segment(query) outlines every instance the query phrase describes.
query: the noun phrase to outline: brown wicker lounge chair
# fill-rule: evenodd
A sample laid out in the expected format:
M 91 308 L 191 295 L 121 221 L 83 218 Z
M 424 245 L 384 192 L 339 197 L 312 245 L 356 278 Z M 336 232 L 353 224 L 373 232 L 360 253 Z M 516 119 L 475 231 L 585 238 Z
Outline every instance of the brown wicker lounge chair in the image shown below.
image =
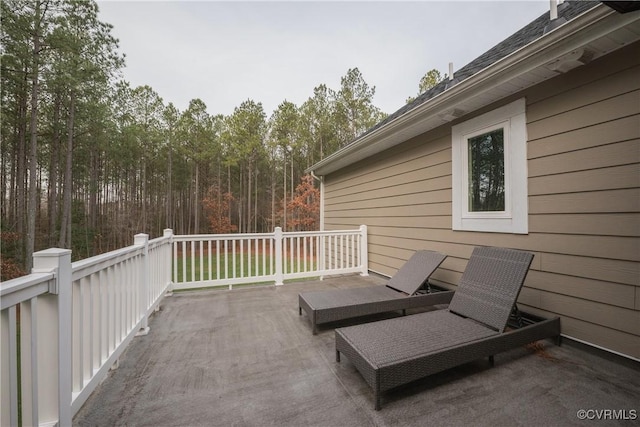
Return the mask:
M 428 294 L 417 294 L 418 290 L 426 283 L 431 275 L 445 259 L 446 255 L 432 251 L 422 250 L 416 252 L 396 273 L 385 286 L 372 286 L 349 289 L 337 289 L 325 291 L 299 293 L 299 315 L 304 309 L 311 321 L 313 334 L 317 334 L 317 325 L 330 322 L 374 314 L 449 303 L 453 296 L 453 292 L 432 285 L 428 285 Z
M 355 366 L 374 391 L 375 409 L 380 409 L 380 396 L 382 392 L 455 366 L 485 357 L 493 364 L 493 355 L 543 338 L 558 337 L 559 344 L 560 328 L 559 317 L 547 320 L 528 315 L 523 322 L 520 317 L 520 328 L 505 330 L 533 257 L 530 253 L 499 248 L 475 248 L 448 309 L 423 313 L 344 328 L 336 330 L 336 358 L 339 363 L 341 352 Z

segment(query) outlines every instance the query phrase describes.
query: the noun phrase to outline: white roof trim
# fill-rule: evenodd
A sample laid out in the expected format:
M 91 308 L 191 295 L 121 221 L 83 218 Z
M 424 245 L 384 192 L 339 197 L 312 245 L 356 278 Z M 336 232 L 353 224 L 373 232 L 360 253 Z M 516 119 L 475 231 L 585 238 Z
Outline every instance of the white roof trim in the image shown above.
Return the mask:
M 397 118 L 325 158 L 308 169 L 318 175 L 326 175 L 404 142 L 412 138 L 444 124 L 449 121 L 438 116 L 456 109 L 463 101 L 493 93 L 506 82 L 537 69 L 543 68 L 547 64 L 608 34 L 640 19 L 640 14 L 629 14 L 621 15 L 604 5 L 600 4 L 573 19 L 459 83 Z M 527 87 L 537 84 L 540 81 L 531 83 Z M 526 88 L 521 86 L 515 93 Z M 435 117 L 440 119 L 434 123 Z M 540 78 L 541 82 L 547 78 Z M 486 105 L 494 101 L 487 101 Z

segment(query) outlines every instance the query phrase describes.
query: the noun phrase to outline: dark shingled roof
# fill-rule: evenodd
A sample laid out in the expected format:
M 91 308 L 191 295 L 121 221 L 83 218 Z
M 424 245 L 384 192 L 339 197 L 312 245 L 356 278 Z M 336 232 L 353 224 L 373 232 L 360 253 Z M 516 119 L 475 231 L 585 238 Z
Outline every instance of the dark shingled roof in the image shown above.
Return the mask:
M 455 72 L 452 80 L 446 80 L 418 96 L 414 101 L 405 105 L 362 134 L 348 145 L 352 144 L 368 134 L 385 125 L 438 95 L 454 85 L 472 76 L 526 45 L 541 37 L 550 22 L 549 11 L 538 18 L 466 65 Z M 599 1 L 566 1 L 558 6 L 558 19 L 568 21 L 599 4 Z

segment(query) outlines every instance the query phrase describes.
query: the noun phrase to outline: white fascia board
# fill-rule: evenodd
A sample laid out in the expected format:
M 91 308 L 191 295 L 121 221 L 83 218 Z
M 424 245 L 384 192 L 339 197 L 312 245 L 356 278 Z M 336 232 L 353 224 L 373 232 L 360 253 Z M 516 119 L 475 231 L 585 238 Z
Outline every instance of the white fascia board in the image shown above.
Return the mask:
M 460 82 L 410 111 L 398 117 L 387 124 L 338 151 L 312 166 L 306 171 L 312 171 L 317 175 L 326 175 L 385 150 L 446 123 L 444 120 L 430 120 L 445 112 L 450 111 L 466 100 L 485 94 L 513 79 L 544 66 L 550 62 L 601 37 L 640 19 L 638 14 L 621 15 L 604 5 L 600 4 L 564 24 L 468 78 Z

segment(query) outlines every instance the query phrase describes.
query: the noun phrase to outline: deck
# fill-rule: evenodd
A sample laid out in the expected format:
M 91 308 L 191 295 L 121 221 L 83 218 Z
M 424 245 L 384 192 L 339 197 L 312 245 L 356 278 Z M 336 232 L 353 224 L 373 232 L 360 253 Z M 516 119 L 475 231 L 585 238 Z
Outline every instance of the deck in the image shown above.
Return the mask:
M 383 395 L 381 412 L 373 410 L 373 393 L 345 356 L 340 364 L 335 362 L 333 326 L 319 328 L 319 334 L 313 337 L 307 315 L 298 316 L 297 294 L 302 291 L 372 285 L 383 282 L 379 278 L 349 275 L 317 281 L 302 281 L 283 285 L 221 290 L 181 292 L 163 300 L 161 310 L 150 318 L 150 334 L 135 338 L 120 359 L 119 365 L 94 392 L 74 418 L 74 425 L 83 426 L 214 426 L 244 425 L 250 426 L 483 425 L 584 425 L 590 422 L 578 419 L 578 411 L 585 410 L 590 418 L 607 419 L 613 424 L 631 425 L 640 417 L 640 365 L 631 362 L 585 350 L 580 344 L 566 343 L 559 348 L 549 340 L 496 355 L 494 369 L 484 359 L 440 373 Z

